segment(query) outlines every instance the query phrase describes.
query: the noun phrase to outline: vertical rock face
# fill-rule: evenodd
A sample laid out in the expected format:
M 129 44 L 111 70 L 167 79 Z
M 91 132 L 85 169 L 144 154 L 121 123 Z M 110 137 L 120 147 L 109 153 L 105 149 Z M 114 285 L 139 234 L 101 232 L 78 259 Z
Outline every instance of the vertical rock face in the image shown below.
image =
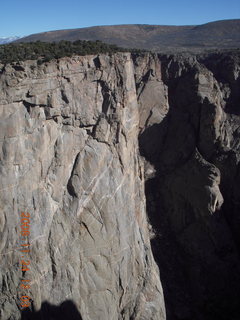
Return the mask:
M 197 57 L 189 56 L 162 56 L 151 58 L 146 62 L 150 67 L 151 71 L 147 77 L 146 72 L 136 77 L 137 82 L 139 105 L 144 111 L 144 124 L 139 138 L 141 154 L 147 159 L 146 168 L 146 186 L 147 210 L 156 235 L 152 242 L 153 252 L 160 268 L 167 311 L 167 320 L 186 319 L 239 319 L 240 314 L 239 301 L 240 288 L 239 233 L 239 157 L 240 153 L 239 134 L 240 121 L 239 114 L 239 88 L 240 83 L 239 70 L 239 53 L 229 53 L 227 54 L 215 54 Z M 136 73 L 140 74 L 141 61 L 146 61 L 146 57 L 136 57 Z M 153 105 L 156 86 L 161 94 L 162 99 Z M 155 69 L 153 65 L 156 61 L 161 64 L 160 68 Z M 148 94 L 148 102 L 146 98 L 145 89 Z M 158 119 L 155 111 L 157 105 Z M 166 99 L 166 86 L 168 94 Z
M 40 66 L 35 62 L 28 62 L 3 68 L 1 74 L 1 140 L 1 191 L 0 195 L 1 211 L 1 271 L 0 275 L 1 297 L 1 319 L 20 319 L 19 305 L 21 296 L 26 294 L 25 290 L 19 287 L 21 278 L 31 280 L 31 287 L 27 292 L 31 298 L 35 316 L 59 318 L 55 309 L 62 303 L 60 309 L 65 311 L 66 319 L 70 318 L 71 304 L 67 307 L 68 299 L 80 315 L 75 319 L 165 319 L 165 310 L 158 270 L 151 252 L 145 206 L 143 161 L 139 156 L 138 141 L 139 113 L 135 85 L 133 63 L 129 54 L 120 54 L 115 56 L 83 57 L 65 59 Z M 30 253 L 25 258 L 30 261 L 30 271 L 21 272 L 19 263 L 22 253 L 18 249 L 21 244 L 20 229 L 20 214 L 23 210 L 31 215 L 30 234 Z M 49 310 L 46 315 L 47 305 Z
M 239 320 L 240 312 L 239 308 L 240 285 L 239 188 L 240 130 L 239 105 L 240 101 L 239 52 L 193 56 L 132 55 L 125 53 L 120 54 L 67 58 L 39 66 L 34 61 L 2 66 L 0 77 L 1 146 L 0 163 L 1 180 L 0 205 L 1 259 L 0 280 L 1 292 L 0 301 L 1 319 L 20 320 L 19 299 L 26 291 L 19 287 L 21 278 L 31 279 L 31 287 L 28 293 L 32 300 L 32 310 L 35 317 L 69 318 L 88 320 L 103 319 L 146 320 L 165 319 L 165 305 L 168 320 Z M 22 274 L 19 264 L 21 259 L 20 214 L 23 210 L 31 215 L 30 252 L 26 257 L 30 262 L 30 270 Z M 153 258 L 152 251 L 161 273 L 161 280 Z M 161 282 L 163 286 L 164 303 Z

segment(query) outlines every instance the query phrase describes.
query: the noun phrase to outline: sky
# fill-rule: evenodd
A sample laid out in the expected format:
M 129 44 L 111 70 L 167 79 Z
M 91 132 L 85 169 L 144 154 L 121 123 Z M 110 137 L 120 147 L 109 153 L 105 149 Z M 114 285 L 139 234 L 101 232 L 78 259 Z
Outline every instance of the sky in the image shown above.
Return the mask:
M 79 28 L 100 25 L 129 24 L 147 24 L 170 25 L 196 25 L 218 20 L 233 19 L 240 19 L 240 0 L 146 0 L 63 0 L 1 0 L 0 5 L 1 14 L 0 21 L 0 37 L 19 36 L 23 36 L 35 33 L 53 30 Z

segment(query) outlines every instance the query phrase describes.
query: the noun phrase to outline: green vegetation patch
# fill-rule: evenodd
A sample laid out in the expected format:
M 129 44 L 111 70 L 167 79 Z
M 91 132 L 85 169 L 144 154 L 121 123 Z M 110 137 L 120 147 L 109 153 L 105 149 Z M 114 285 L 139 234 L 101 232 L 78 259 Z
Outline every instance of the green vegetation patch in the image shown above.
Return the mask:
M 129 52 L 139 52 L 145 50 L 131 49 L 127 49 L 121 48 L 115 45 L 110 44 L 106 44 L 100 41 L 92 41 L 78 40 L 73 42 L 62 40 L 63 41 L 50 43 L 48 42 L 40 42 L 40 41 L 25 43 L 15 43 L 0 45 L 0 62 L 4 64 L 14 62 L 29 60 L 38 60 L 39 64 L 49 61 L 53 59 L 58 59 L 64 57 L 70 57 L 74 55 L 90 55 L 104 53 Z

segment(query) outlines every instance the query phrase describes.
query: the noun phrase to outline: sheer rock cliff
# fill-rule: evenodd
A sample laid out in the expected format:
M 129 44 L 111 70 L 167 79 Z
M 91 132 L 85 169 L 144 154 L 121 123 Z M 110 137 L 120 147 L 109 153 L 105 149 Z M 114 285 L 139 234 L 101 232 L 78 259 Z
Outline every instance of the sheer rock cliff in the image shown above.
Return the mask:
M 0 312 L 2 320 L 37 319 L 70 319 L 70 313 L 76 311 L 71 319 L 96 320 L 165 320 L 216 320 L 239 320 L 240 272 L 239 251 L 240 247 L 239 190 L 240 128 L 239 105 L 240 99 L 239 52 L 200 55 L 119 54 L 65 58 L 40 65 L 35 60 L 0 66 L 0 170 L 1 174 L 0 189 L 0 254 Z M 21 271 L 22 253 L 19 249 L 24 241 L 21 235 L 21 211 L 30 213 L 30 234 L 28 238 L 31 250 L 23 256 L 30 263 L 28 271 Z M 21 314 L 20 309 L 21 296 L 28 294 L 32 305 Z M 30 279 L 30 288 L 26 290 L 20 286 L 22 279 Z
M 32 307 L 35 312 L 41 308 L 42 303 L 46 302 L 52 305 L 58 305 L 67 300 L 73 301 L 83 319 L 165 319 L 162 291 L 158 271 L 151 252 L 145 206 L 143 160 L 139 157 L 138 144 L 138 133 L 139 115 L 135 84 L 133 63 L 129 54 L 120 54 L 113 56 L 67 58 L 40 66 L 35 61 L 25 62 L 18 65 L 7 65 L 1 72 L 1 254 L 1 305 L 2 319 L 19 319 L 18 306 L 22 295 L 26 294 L 26 290 L 19 287 L 21 278 L 31 279 L 31 287 L 27 293 L 32 298 Z M 30 234 L 30 253 L 26 258 L 30 263 L 30 271 L 21 273 L 19 264 L 22 254 L 18 249 L 23 241 L 20 235 L 20 212 L 27 212 L 31 215 Z

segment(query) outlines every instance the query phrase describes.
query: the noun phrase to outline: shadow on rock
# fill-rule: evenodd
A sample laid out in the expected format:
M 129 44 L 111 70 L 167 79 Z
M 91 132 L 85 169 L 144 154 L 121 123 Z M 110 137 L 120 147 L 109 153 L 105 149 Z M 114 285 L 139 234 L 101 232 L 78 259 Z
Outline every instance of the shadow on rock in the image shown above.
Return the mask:
M 82 318 L 76 306 L 72 301 L 68 300 L 57 306 L 51 304 L 47 302 L 43 302 L 40 310 L 38 311 L 31 310 L 28 308 L 22 311 L 22 313 L 21 320 L 65 320 L 69 319 L 74 320 L 82 320 Z

